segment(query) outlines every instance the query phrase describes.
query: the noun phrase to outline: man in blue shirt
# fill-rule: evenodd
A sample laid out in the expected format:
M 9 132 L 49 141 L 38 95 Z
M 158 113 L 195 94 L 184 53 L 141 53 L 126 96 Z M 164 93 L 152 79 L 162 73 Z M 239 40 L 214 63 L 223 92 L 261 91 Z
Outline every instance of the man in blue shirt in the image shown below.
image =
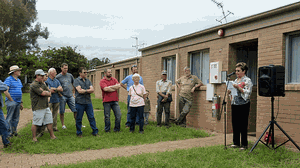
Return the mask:
M 2 94 L 0 94 L 0 104 L 1 102 L 0 107 L 0 136 L 2 136 L 2 143 L 4 144 L 4 148 L 6 148 L 11 145 L 10 141 L 8 139 L 9 135 L 8 130 L 8 126 L 6 120 L 5 120 L 3 112 L 2 107 L 4 107 L 2 96 Z M 0 89 L 1 93 L 2 91 L 6 91 L 8 88 L 0 79 Z M 1 68 L 3 67 L 1 66 L 0 66 Z
M 121 86 L 128 92 L 130 87 L 134 84 L 134 81 L 132 79 L 133 74 L 138 73 L 138 70 L 137 65 L 133 65 L 131 68 L 132 74 L 127 76 L 121 83 Z M 130 121 L 131 123 L 130 114 L 130 109 L 129 104 L 130 100 L 130 96 L 128 94 L 127 103 L 127 107 L 128 111 L 127 116 L 126 128 L 130 127 Z M 143 82 L 143 80 L 141 76 L 140 77 L 139 83 L 142 85 L 144 85 Z M 137 117 L 136 120 L 136 124 L 140 124 L 137 122 L 139 121 L 139 117 Z M 127 84 L 127 87 L 124 85 Z
M 87 72 L 86 68 L 80 66 L 79 70 L 79 74 L 80 76 L 76 79 L 75 80 L 73 85 L 75 88 L 75 96 L 76 96 L 75 100 L 76 110 L 77 108 L 76 127 L 77 131 L 76 133 L 79 138 L 83 137 L 82 136 L 82 129 L 81 131 L 82 124 L 82 120 L 84 112 L 85 110 L 89 121 L 91 127 L 93 131 L 92 134 L 94 136 L 99 136 L 98 133 L 98 128 L 96 127 L 96 123 L 94 115 L 93 107 L 90 94 L 94 92 L 94 89 L 90 80 L 86 78 L 87 74 Z
M 16 65 L 14 65 L 10 67 L 10 73 L 9 71 L 10 76 L 5 79 L 4 84 L 8 85 L 8 90 L 7 90 L 3 93 L 7 96 L 6 97 L 5 103 L 7 107 L 7 113 L 6 120 L 8 124 L 9 130 L 9 135 L 12 136 L 17 136 L 17 126 L 19 122 L 20 110 L 24 109 L 23 108 L 22 101 L 22 88 L 23 86 L 20 79 L 18 78 L 21 74 L 21 69 L 23 68 L 20 68 Z
M 57 116 L 60 103 L 60 99 L 58 98 L 62 95 L 59 96 L 60 92 L 64 91 L 59 81 L 55 78 L 57 73 L 55 68 L 50 68 L 48 71 L 49 78 L 44 82 L 48 84 L 49 89 L 51 93 L 51 95 L 49 105 L 51 112 L 52 110 L 53 124 L 53 131 L 58 131 L 57 126 Z

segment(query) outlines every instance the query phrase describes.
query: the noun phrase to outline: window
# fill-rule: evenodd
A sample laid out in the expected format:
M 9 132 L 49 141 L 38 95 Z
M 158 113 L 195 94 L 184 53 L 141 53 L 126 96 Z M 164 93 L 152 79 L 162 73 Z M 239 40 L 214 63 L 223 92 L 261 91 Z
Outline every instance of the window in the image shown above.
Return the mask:
M 125 77 L 129 75 L 129 68 L 124 68 L 123 71 L 123 79 L 127 78 Z
M 173 86 L 175 83 L 176 66 L 176 57 L 174 56 L 171 57 L 169 57 L 163 58 L 163 62 L 164 70 L 168 71 L 167 72 L 167 79 L 172 81 Z
M 194 75 L 198 77 L 203 83 L 205 85 L 209 83 L 209 50 L 201 50 L 203 51 L 195 52 L 190 54 L 190 66 L 192 75 Z
M 91 82 L 94 87 L 94 75 L 91 75 Z
M 104 76 L 104 72 L 101 72 L 101 80 Z
M 300 83 L 300 35 L 299 33 L 297 34 L 291 34 L 286 36 L 286 65 L 285 83 Z

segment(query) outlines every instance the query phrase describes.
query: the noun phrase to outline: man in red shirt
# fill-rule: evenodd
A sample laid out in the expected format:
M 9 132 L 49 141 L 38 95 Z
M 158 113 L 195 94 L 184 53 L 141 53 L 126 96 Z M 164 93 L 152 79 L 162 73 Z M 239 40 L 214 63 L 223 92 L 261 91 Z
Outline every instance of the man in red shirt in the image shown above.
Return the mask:
M 100 85 L 102 92 L 103 103 L 105 120 L 105 132 L 110 132 L 110 125 L 111 127 L 110 118 L 110 113 L 111 109 L 113 110 L 115 117 L 115 123 L 114 132 L 118 132 L 120 131 L 121 113 L 120 108 L 118 102 L 118 95 L 117 90 L 121 87 L 119 83 L 116 79 L 112 77 L 112 74 L 111 69 L 105 69 L 104 71 L 105 75 L 103 79 L 100 80 Z

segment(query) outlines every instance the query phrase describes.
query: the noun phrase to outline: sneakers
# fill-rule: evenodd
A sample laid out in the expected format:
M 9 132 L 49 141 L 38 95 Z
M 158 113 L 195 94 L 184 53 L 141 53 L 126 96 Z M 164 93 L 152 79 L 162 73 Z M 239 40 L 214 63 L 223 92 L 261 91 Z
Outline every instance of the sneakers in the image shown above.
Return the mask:
M 245 150 L 249 148 L 246 146 L 241 146 L 240 151 L 244 151 Z
M 82 134 L 78 134 L 77 136 L 78 138 L 82 138 Z
M 230 145 L 230 148 L 239 148 L 241 146 L 235 145 Z
M 66 129 L 66 126 L 64 125 L 63 124 L 62 129 Z

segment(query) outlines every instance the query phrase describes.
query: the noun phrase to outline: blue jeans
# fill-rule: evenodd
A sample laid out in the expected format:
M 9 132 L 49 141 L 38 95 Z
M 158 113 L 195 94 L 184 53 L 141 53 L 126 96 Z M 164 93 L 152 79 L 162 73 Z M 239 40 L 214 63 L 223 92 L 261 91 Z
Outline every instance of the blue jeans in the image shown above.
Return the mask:
M 72 112 L 77 112 L 75 104 L 75 99 L 72 95 L 72 97 L 68 97 L 62 96 L 60 98 L 60 114 L 64 114 L 65 113 L 65 109 L 66 103 L 67 103 Z
M 105 124 L 105 131 L 108 132 L 110 131 L 111 124 L 110 121 L 110 113 L 111 109 L 113 110 L 115 117 L 115 124 L 114 131 L 120 131 L 121 114 L 120 107 L 117 101 L 113 101 L 111 102 L 103 102 L 104 112 L 105 120 L 104 118 Z
M 76 127 L 77 131 L 76 134 L 78 135 L 82 135 L 81 126 L 82 128 L 82 120 L 84 112 L 85 110 L 87 115 L 87 116 L 91 127 L 93 131 L 92 134 L 94 135 L 98 134 L 98 128 L 96 127 L 96 123 L 95 119 L 94 114 L 92 103 L 88 104 L 78 104 L 76 103 L 77 114 L 76 119 Z
M 125 125 L 128 126 L 130 126 L 131 122 L 131 118 L 129 117 L 131 116 L 129 104 L 130 104 L 130 98 L 131 98 L 128 94 L 127 103 L 127 107 L 128 111 L 127 116 L 127 121 Z M 138 123 L 139 119 L 139 116 L 137 116 L 136 120 L 136 124 L 140 124 Z
M 4 145 L 8 144 L 10 143 L 8 139 L 7 139 L 9 136 L 8 129 L 8 125 L 4 117 L 3 111 L 0 107 L 0 136 L 2 136 L 2 141 Z
M 135 121 L 138 116 L 139 118 L 139 131 L 141 132 L 145 130 L 143 130 L 144 122 L 144 115 L 143 117 L 144 111 L 144 106 L 141 106 L 137 107 L 130 107 L 131 114 L 131 118 L 130 131 L 132 131 L 132 133 L 135 129 Z
M 10 136 L 17 133 L 17 127 L 19 122 L 20 110 L 20 105 L 22 104 L 14 101 L 9 101 L 8 99 L 5 103 L 7 107 L 7 111 L 6 122 L 7 120 L 9 134 Z

